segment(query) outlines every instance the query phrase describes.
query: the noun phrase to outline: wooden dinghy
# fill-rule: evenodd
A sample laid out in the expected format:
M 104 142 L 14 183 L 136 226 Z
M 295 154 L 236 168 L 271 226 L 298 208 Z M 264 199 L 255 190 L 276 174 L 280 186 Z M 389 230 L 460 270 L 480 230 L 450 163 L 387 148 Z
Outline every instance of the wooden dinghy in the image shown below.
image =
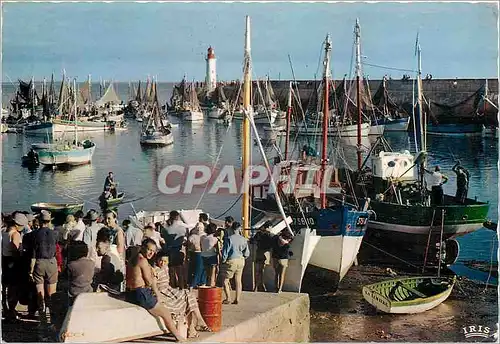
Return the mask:
M 107 208 L 115 206 L 119 204 L 123 201 L 124 195 L 123 191 L 122 193 L 117 194 L 117 197 L 108 199 L 107 200 L 103 198 L 103 195 L 100 196 L 99 201 L 101 208 Z
M 37 214 L 43 210 L 47 210 L 54 214 L 62 214 L 66 215 L 73 214 L 80 210 L 83 210 L 84 202 L 80 203 L 36 203 L 31 205 L 31 210 Z
M 72 307 L 69 308 L 59 334 L 59 338 L 61 342 L 70 343 L 90 343 L 113 342 L 122 342 L 159 335 L 167 333 L 166 327 L 161 319 L 153 317 L 143 308 L 111 296 L 105 292 L 100 293 L 88 293 L 80 294 L 76 299 Z
M 455 275 L 454 277 L 413 277 L 394 279 L 384 281 L 362 287 L 363 296 L 365 300 L 379 310 L 386 313 L 403 314 L 420 313 L 436 307 L 447 299 L 451 293 L 456 279 Z

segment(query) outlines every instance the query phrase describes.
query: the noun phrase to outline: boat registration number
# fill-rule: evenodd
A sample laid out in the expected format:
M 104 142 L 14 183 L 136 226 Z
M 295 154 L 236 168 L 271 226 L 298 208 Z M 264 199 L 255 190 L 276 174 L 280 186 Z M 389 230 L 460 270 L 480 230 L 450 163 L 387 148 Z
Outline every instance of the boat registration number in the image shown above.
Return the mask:
M 314 218 L 309 217 L 303 218 L 305 217 L 301 217 L 297 218 L 293 218 L 292 221 L 293 221 L 292 224 L 296 226 L 305 225 L 310 225 L 308 226 L 315 225 L 315 223 Z
M 356 226 L 358 226 L 358 227 L 366 225 L 368 220 L 366 217 L 360 217 L 357 219 Z

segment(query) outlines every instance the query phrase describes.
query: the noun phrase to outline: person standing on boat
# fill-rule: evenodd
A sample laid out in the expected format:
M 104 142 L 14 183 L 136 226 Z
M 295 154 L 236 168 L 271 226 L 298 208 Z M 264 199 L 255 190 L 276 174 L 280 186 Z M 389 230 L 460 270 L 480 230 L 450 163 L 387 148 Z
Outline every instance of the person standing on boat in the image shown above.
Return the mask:
M 117 183 L 115 182 L 113 172 L 109 172 L 108 175 L 105 180 L 104 186 L 104 190 L 105 192 L 108 188 L 109 190 L 113 196 L 113 198 L 117 198 Z
M 440 172 L 440 166 L 435 166 L 434 172 L 428 171 L 430 170 L 425 169 L 425 173 L 426 172 L 430 174 L 429 180 L 427 181 L 428 185 L 431 189 L 431 205 L 435 205 L 440 206 L 443 202 L 444 194 L 442 185 L 444 185 L 448 181 L 448 177 L 447 177 Z
M 464 204 L 467 198 L 469 183 L 470 174 L 466 168 L 462 167 L 460 161 L 456 161 L 458 162 L 453 166 L 452 170 L 456 173 L 457 177 L 457 189 L 456 193 L 455 198 L 458 203 Z

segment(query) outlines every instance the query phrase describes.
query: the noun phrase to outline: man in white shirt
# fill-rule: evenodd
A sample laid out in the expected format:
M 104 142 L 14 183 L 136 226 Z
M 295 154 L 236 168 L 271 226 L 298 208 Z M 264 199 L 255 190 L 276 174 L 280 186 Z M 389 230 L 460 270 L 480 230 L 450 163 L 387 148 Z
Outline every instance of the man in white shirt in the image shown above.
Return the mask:
M 97 242 L 97 235 L 100 229 L 104 227 L 104 225 L 97 222 L 99 216 L 96 210 L 92 209 L 87 213 L 86 218 L 89 223 L 84 232 L 82 240 L 86 243 L 89 249 L 89 258 L 96 262 L 97 260 L 96 244 Z
M 125 234 L 125 249 L 132 246 L 140 246 L 142 243 L 143 236 L 143 232 L 138 228 L 131 226 L 131 221 L 127 219 L 126 219 L 122 222 L 122 226 Z
M 436 205 L 438 206 L 443 204 L 444 194 L 442 186 L 444 184 L 448 181 L 448 177 L 447 177 L 440 172 L 440 166 L 435 166 L 434 173 L 428 170 L 424 170 L 431 175 L 427 179 L 428 188 L 430 188 L 431 194 L 431 205 Z
M 74 215 L 75 221 L 77 222 L 69 234 L 68 237 L 70 240 L 79 241 L 83 240 L 83 235 L 86 228 L 85 223 L 84 225 L 83 219 L 84 215 L 82 211 L 80 210 L 81 211 L 77 211 Z

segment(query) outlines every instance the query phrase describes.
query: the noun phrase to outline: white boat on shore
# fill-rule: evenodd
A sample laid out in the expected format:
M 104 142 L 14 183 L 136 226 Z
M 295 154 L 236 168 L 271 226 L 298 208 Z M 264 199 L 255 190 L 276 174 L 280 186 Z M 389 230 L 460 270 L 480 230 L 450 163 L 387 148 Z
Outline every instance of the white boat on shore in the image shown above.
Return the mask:
M 105 292 L 99 293 L 84 293 L 79 295 L 75 300 L 74 304 L 69 308 L 60 331 L 59 340 L 65 343 L 90 343 L 113 342 L 128 342 L 132 340 L 160 335 L 168 332 L 162 319 L 153 317 L 145 308 L 126 302 Z

